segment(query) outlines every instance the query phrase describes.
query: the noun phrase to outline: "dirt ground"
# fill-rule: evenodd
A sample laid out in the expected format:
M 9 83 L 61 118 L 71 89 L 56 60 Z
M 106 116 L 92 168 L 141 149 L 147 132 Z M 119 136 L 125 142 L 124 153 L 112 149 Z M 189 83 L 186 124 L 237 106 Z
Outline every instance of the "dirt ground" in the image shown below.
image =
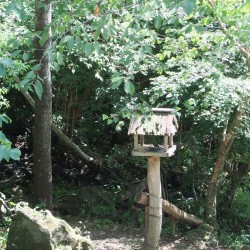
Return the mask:
M 125 227 L 121 225 L 116 225 L 109 229 L 93 231 L 90 232 L 90 238 L 94 243 L 97 250 L 141 250 L 142 248 L 144 238 L 143 235 L 143 230 L 141 229 L 129 227 Z M 191 231 L 184 236 L 178 238 L 172 239 L 165 237 L 161 237 L 160 245 L 162 250 L 193 250 L 197 249 L 214 250 L 226 249 L 219 246 L 217 241 L 210 229 L 205 227 L 202 227 Z

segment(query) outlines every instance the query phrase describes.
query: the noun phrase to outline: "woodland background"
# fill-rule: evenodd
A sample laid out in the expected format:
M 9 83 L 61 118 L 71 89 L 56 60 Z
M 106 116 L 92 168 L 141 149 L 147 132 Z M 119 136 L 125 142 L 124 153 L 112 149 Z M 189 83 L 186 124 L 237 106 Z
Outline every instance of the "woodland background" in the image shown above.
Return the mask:
M 143 114 L 150 115 L 151 107 L 169 107 L 174 109 L 180 126 L 174 139 L 178 149 L 173 157 L 163 160 L 161 171 L 165 198 L 184 210 L 205 219 L 208 223 L 218 228 L 220 243 L 236 249 L 249 242 L 250 228 L 249 172 L 250 168 L 249 148 L 250 128 L 249 112 L 250 32 L 250 0 L 237 1 L 233 0 L 221 1 L 204 0 L 176 1 L 161 0 L 143 1 L 131 0 L 79 1 L 35 1 L 16 0 L 0 2 L 0 130 L 1 191 L 11 206 L 21 200 L 52 209 L 58 213 L 92 218 L 97 227 L 106 227 L 113 223 L 130 223 L 143 228 L 143 209 L 134 205 L 132 188 L 146 178 L 147 166 L 146 159 L 131 156 L 132 138 L 127 135 L 128 124 L 135 108 L 139 108 Z M 2 215 L 1 226 L 1 242 L 5 243 L 10 217 Z M 190 228 L 181 224 L 176 228 L 179 235 Z M 169 234 L 169 222 L 167 218 L 163 227 L 163 234 Z M 80 200 L 81 190 L 85 190 L 82 195 L 92 197 L 92 201 Z M 50 136 L 51 119 L 53 123 Z M 34 101 L 34 110 L 30 105 Z

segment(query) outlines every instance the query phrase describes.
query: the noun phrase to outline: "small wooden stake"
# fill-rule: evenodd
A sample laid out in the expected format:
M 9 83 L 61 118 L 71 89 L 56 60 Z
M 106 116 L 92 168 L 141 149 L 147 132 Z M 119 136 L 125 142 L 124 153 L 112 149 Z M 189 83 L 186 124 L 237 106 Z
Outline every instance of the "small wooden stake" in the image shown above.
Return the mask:
M 152 157 L 148 158 L 148 173 L 147 178 L 148 186 L 150 197 L 149 196 L 148 223 L 148 227 L 146 231 L 146 233 L 144 245 L 144 249 L 147 250 L 158 250 L 159 248 L 159 242 L 161 230 L 162 222 L 162 208 L 161 189 L 160 166 L 160 158 L 158 157 Z
M 145 233 L 144 237 L 146 238 L 147 232 L 148 232 L 149 224 L 149 206 L 145 206 Z
M 170 237 L 173 238 L 175 237 L 176 231 L 176 221 L 172 216 L 170 219 L 171 224 L 170 231 Z

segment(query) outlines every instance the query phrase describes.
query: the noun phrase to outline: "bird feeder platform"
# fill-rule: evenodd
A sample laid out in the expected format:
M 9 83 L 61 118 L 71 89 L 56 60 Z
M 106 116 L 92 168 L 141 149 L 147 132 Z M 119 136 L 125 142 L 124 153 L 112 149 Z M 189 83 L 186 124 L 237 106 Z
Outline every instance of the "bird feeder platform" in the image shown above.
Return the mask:
M 173 137 L 178 129 L 178 125 L 177 121 L 175 117 L 172 113 L 174 109 L 164 108 L 154 108 L 150 111 L 152 112 L 151 116 L 147 118 L 138 111 L 136 111 L 135 116 L 131 118 L 128 134 L 130 135 L 134 135 L 134 148 L 132 152 L 132 156 L 153 157 L 169 157 L 173 155 L 177 147 L 173 143 Z M 148 144 L 144 144 L 144 137 L 149 135 L 158 136 L 163 137 L 163 144 L 161 145 Z

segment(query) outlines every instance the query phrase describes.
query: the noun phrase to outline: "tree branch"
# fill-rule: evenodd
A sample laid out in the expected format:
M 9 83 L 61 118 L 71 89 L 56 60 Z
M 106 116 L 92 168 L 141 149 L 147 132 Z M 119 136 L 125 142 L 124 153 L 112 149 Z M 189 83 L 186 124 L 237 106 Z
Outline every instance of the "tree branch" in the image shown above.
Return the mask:
M 69 138 L 53 123 L 52 122 L 51 127 L 52 131 L 56 134 L 59 139 L 73 151 L 82 159 L 89 162 L 93 162 L 94 160 L 94 159 L 86 154 Z M 21 87 L 19 89 L 34 110 L 35 104 L 35 103 L 32 97 Z

